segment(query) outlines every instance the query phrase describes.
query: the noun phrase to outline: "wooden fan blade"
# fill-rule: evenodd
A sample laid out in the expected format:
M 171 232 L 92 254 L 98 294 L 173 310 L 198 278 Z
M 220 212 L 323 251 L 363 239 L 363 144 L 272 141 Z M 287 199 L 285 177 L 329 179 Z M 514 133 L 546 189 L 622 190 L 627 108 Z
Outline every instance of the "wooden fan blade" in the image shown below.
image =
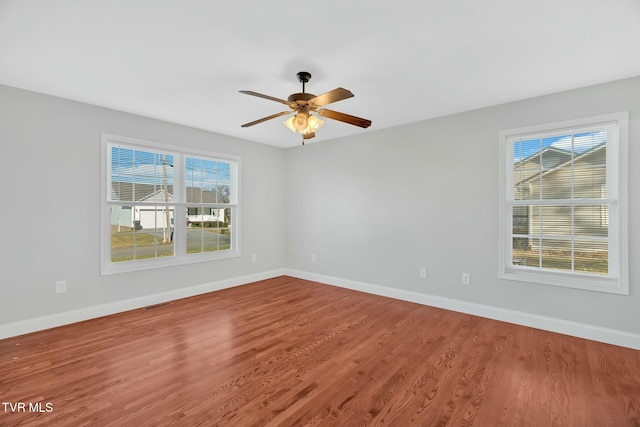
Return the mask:
M 327 109 L 320 109 L 316 111 L 320 115 L 324 117 L 336 120 L 346 123 L 364 128 L 371 126 L 371 121 L 366 119 L 331 110 Z
M 263 122 L 272 119 L 279 117 L 292 113 L 294 111 L 285 111 L 283 112 L 277 113 L 248 123 L 242 125 L 243 128 L 252 126 Z
M 245 94 L 262 98 L 278 102 L 291 107 L 291 108 L 295 108 L 295 103 L 293 107 L 289 101 L 273 97 L 259 93 L 252 91 L 246 91 L 242 90 L 238 92 Z
M 346 89 L 339 87 L 323 94 L 319 95 L 314 98 L 310 99 L 309 101 L 314 107 L 318 107 L 322 106 L 345 99 L 355 96 L 352 92 Z

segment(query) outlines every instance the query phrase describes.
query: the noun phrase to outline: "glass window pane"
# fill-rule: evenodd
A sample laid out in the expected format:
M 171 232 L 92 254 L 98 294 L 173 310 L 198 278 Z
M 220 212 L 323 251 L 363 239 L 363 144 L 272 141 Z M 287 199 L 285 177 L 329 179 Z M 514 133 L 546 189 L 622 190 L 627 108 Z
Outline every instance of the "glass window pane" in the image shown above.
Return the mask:
M 516 141 L 513 146 L 514 152 L 514 200 L 529 200 L 532 196 L 530 189 L 530 180 L 539 175 L 540 171 L 540 140 L 536 139 L 524 141 Z
M 202 203 L 215 203 L 217 202 L 215 185 L 211 184 L 205 188 L 202 189 Z
M 188 187 L 190 182 L 198 182 L 201 178 L 202 160 L 197 158 L 187 157 L 185 160 L 185 176 L 187 185 Z
M 219 210 L 219 220 L 220 218 L 219 227 L 219 231 L 218 250 L 230 250 L 231 249 L 232 226 L 231 222 L 232 218 L 232 212 L 231 208 L 225 208 Z
M 514 206 L 512 212 L 512 219 L 513 223 L 512 232 L 514 234 L 529 234 L 530 230 L 529 229 L 530 210 L 530 206 Z
M 172 232 L 173 207 L 155 206 L 111 206 L 111 262 L 117 262 L 128 261 L 174 255 L 174 248 Z
M 231 167 L 230 163 L 205 159 L 200 159 L 188 157 L 186 160 L 187 173 L 186 180 L 187 193 L 186 198 L 187 203 L 230 203 L 231 197 Z
M 216 197 L 217 203 L 230 203 L 230 186 L 228 185 L 219 184 L 216 188 Z
M 134 157 L 134 150 L 115 146 L 111 148 L 111 193 L 108 200 L 117 201 L 134 201 L 133 195 Z
M 541 235 L 558 236 L 570 237 L 572 234 L 572 206 L 543 206 L 537 209 L 542 212 L 541 221 L 541 228 L 542 226 Z
M 545 172 L 541 176 L 539 183 L 535 183 L 535 185 L 540 187 L 540 194 L 542 199 L 572 199 L 572 172 L 571 168 L 559 168 L 554 170 Z
M 203 181 L 217 181 L 218 165 L 217 161 L 210 160 L 202 160 L 202 171 Z
M 192 186 L 187 186 L 185 190 L 186 191 L 185 196 L 186 202 L 189 203 L 201 203 L 201 192 L 199 188 L 195 188 Z
M 189 207 L 188 212 L 187 247 L 187 253 L 198 253 L 232 249 L 231 246 L 231 208 Z
M 600 205 L 575 206 L 575 235 L 577 236 L 608 237 L 608 207 L 606 204 Z
M 186 231 L 187 253 L 189 254 L 202 252 L 202 241 L 203 237 L 202 230 L 205 225 L 203 211 L 202 207 L 187 207 L 187 222 L 188 226 Z
M 603 166 L 586 166 L 576 167 L 573 173 L 574 175 L 574 198 L 579 199 L 589 198 L 590 199 L 597 199 L 606 198 L 606 190 L 603 195 L 602 188 L 603 184 L 606 189 L 606 168 Z
M 607 242 L 597 241 L 577 241 L 574 243 L 575 257 L 575 271 L 586 272 L 596 274 L 608 274 L 608 246 Z
M 517 265 L 535 267 L 539 267 L 539 239 L 517 237 L 513 239 L 513 249 L 512 264 Z
M 547 138 L 543 139 L 542 142 L 543 149 L 541 153 L 541 160 L 540 162 L 542 171 L 544 172 L 564 167 L 565 168 L 570 166 L 572 156 L 570 150 L 563 148 L 563 141 L 571 137 L 567 136 L 560 136 L 562 137 Z
M 203 208 L 199 207 L 187 207 L 187 223 L 188 227 L 194 228 L 198 228 L 203 226 L 203 222 L 204 218 L 203 213 Z
M 186 161 L 185 180 L 186 192 L 186 203 L 201 203 L 201 188 L 200 184 L 201 180 L 201 159 L 187 158 Z
M 575 134 L 573 138 L 573 149 L 574 157 L 578 160 L 580 156 L 586 153 L 590 155 L 597 153 L 601 160 L 597 163 L 606 164 L 606 157 L 602 156 L 604 154 L 604 150 L 596 150 L 596 148 L 605 148 L 608 136 L 606 130 L 604 130 L 589 132 Z
M 116 201 L 138 201 L 145 200 L 161 191 L 166 191 L 173 195 L 173 155 L 166 153 L 148 151 L 112 146 L 111 151 L 111 185 L 109 200 Z
M 231 184 L 231 164 L 226 162 L 217 162 L 217 177 L 216 182 L 220 184 Z
M 564 270 L 572 271 L 572 265 L 571 240 L 541 239 L 542 246 L 541 250 L 542 258 L 542 262 L 541 266 L 544 268 Z
M 217 251 L 219 246 L 218 239 L 219 241 L 219 236 L 217 228 L 213 227 L 214 228 L 207 228 L 203 230 L 202 245 L 202 252 L 208 252 Z
M 541 207 L 537 206 L 531 206 L 530 211 L 529 220 L 529 233 L 532 235 L 540 235 L 541 231 Z

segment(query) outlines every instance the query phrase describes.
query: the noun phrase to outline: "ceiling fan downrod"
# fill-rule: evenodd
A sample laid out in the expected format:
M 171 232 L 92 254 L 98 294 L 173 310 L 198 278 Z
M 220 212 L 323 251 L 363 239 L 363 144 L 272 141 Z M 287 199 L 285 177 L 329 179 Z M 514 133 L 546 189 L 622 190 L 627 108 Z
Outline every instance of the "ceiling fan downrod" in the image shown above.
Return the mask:
M 297 76 L 299 80 L 302 84 L 302 93 L 305 93 L 305 84 L 310 80 L 311 76 L 312 75 L 308 72 L 302 71 L 297 73 Z

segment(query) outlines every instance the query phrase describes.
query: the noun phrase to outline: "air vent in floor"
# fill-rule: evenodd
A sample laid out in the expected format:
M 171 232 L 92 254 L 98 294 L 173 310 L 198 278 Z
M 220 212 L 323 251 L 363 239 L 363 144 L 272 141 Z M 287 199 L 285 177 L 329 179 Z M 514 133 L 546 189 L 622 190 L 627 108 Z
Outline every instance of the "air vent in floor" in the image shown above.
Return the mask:
M 151 305 L 143 308 L 146 310 L 150 310 L 158 308 L 169 305 L 171 303 L 167 302 L 163 302 L 165 303 L 162 303 Z

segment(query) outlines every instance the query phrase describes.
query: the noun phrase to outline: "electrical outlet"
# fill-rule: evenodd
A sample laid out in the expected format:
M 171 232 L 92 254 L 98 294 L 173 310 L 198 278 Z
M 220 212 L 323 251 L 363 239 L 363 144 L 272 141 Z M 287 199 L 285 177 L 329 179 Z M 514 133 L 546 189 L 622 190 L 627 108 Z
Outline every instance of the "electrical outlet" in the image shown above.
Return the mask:
M 60 281 L 56 281 L 56 293 L 65 293 L 67 290 L 67 281 L 65 280 L 58 280 Z
M 312 262 L 316 262 L 316 255 L 317 254 L 313 253 L 311 255 L 311 260 Z
M 427 278 L 427 268 L 423 267 L 421 268 L 420 269 L 420 278 L 425 279 Z
M 462 273 L 461 283 L 465 285 L 470 285 L 470 274 L 468 273 Z
M 252 254 L 251 259 L 252 262 L 256 262 L 257 261 L 257 257 L 256 254 Z

